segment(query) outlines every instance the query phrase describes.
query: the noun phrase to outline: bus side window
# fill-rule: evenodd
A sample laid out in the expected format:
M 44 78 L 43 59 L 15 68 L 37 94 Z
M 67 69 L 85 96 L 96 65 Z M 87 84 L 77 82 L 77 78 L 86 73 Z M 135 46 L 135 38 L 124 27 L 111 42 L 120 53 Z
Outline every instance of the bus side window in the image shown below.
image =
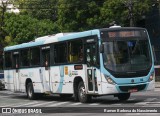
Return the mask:
M 5 68 L 11 68 L 12 66 L 12 61 L 11 58 L 12 60 L 11 56 L 11 52 L 6 52 L 5 55 Z
M 97 52 L 97 45 L 92 43 L 93 44 L 87 44 L 86 47 L 86 62 L 89 67 L 92 66 L 98 66 L 99 64 L 98 60 L 96 59 L 98 59 Z
M 83 61 L 83 46 L 81 45 L 83 45 L 81 40 L 77 40 L 75 41 L 69 42 L 68 47 L 69 51 L 68 49 L 68 55 L 69 53 L 68 58 L 70 60 L 67 60 L 71 63 L 74 62 L 78 62 Z
M 55 63 L 67 63 L 67 43 L 65 42 L 63 43 L 55 44 L 54 47 L 54 59 Z
M 41 63 L 42 67 L 49 67 L 50 65 L 50 49 L 46 49 L 42 50 L 42 52 Z
M 40 65 L 40 48 L 38 47 L 34 47 L 36 48 L 32 48 L 31 51 L 31 64 L 32 66 L 39 65 Z
M 29 66 L 30 64 L 30 50 L 28 49 L 23 49 L 25 50 L 21 50 L 21 66 Z

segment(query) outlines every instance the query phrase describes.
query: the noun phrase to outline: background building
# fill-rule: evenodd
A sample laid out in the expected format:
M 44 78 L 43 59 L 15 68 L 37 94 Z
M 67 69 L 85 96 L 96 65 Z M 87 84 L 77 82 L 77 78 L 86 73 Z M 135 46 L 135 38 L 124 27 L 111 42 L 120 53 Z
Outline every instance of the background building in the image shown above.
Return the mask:
M 9 3 L 9 2 L 6 1 L 8 0 L 0 0 L 0 6 L 2 6 L 2 2 L 5 3 L 6 7 L 6 12 L 13 13 L 11 12 L 15 13 L 19 13 L 20 11 L 18 8 L 18 6 L 14 6 L 14 5 Z

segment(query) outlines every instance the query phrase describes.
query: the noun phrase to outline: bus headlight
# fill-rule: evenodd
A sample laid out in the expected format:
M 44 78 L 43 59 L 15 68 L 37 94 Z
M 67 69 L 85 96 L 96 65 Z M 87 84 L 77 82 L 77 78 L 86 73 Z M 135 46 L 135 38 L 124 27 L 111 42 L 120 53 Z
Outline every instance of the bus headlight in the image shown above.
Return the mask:
M 153 80 L 154 80 L 154 72 L 152 73 L 151 74 L 148 81 L 149 82 Z
M 105 76 L 106 79 L 109 84 L 114 84 L 112 85 L 116 84 L 109 76 Z

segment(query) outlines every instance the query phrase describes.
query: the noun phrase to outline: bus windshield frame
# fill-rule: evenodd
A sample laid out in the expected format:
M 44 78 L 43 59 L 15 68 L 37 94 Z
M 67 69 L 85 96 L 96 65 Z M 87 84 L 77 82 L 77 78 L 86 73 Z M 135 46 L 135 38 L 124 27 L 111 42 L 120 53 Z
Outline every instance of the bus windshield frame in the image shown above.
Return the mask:
M 142 29 L 134 29 L 128 30 L 112 30 L 102 31 L 101 34 L 102 39 L 102 43 L 104 47 L 103 60 L 104 63 L 103 64 L 106 69 L 114 76 L 118 78 L 133 77 L 142 76 L 146 76 L 152 65 L 152 60 L 150 46 L 149 42 L 149 38 L 147 34 L 146 30 Z

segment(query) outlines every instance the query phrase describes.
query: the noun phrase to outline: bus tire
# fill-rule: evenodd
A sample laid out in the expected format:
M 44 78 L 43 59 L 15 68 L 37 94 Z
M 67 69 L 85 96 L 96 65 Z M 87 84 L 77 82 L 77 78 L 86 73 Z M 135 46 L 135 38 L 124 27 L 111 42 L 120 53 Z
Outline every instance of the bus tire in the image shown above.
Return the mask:
M 28 99 L 32 100 L 36 99 L 36 94 L 34 93 L 33 84 L 32 83 L 28 83 L 27 86 L 27 95 Z
M 78 86 L 78 98 L 81 103 L 86 103 L 91 101 L 91 96 L 86 94 L 86 90 L 85 89 L 84 83 L 81 81 Z
M 130 97 L 130 93 L 121 93 L 117 95 L 118 99 L 121 101 L 125 101 L 129 99 Z

